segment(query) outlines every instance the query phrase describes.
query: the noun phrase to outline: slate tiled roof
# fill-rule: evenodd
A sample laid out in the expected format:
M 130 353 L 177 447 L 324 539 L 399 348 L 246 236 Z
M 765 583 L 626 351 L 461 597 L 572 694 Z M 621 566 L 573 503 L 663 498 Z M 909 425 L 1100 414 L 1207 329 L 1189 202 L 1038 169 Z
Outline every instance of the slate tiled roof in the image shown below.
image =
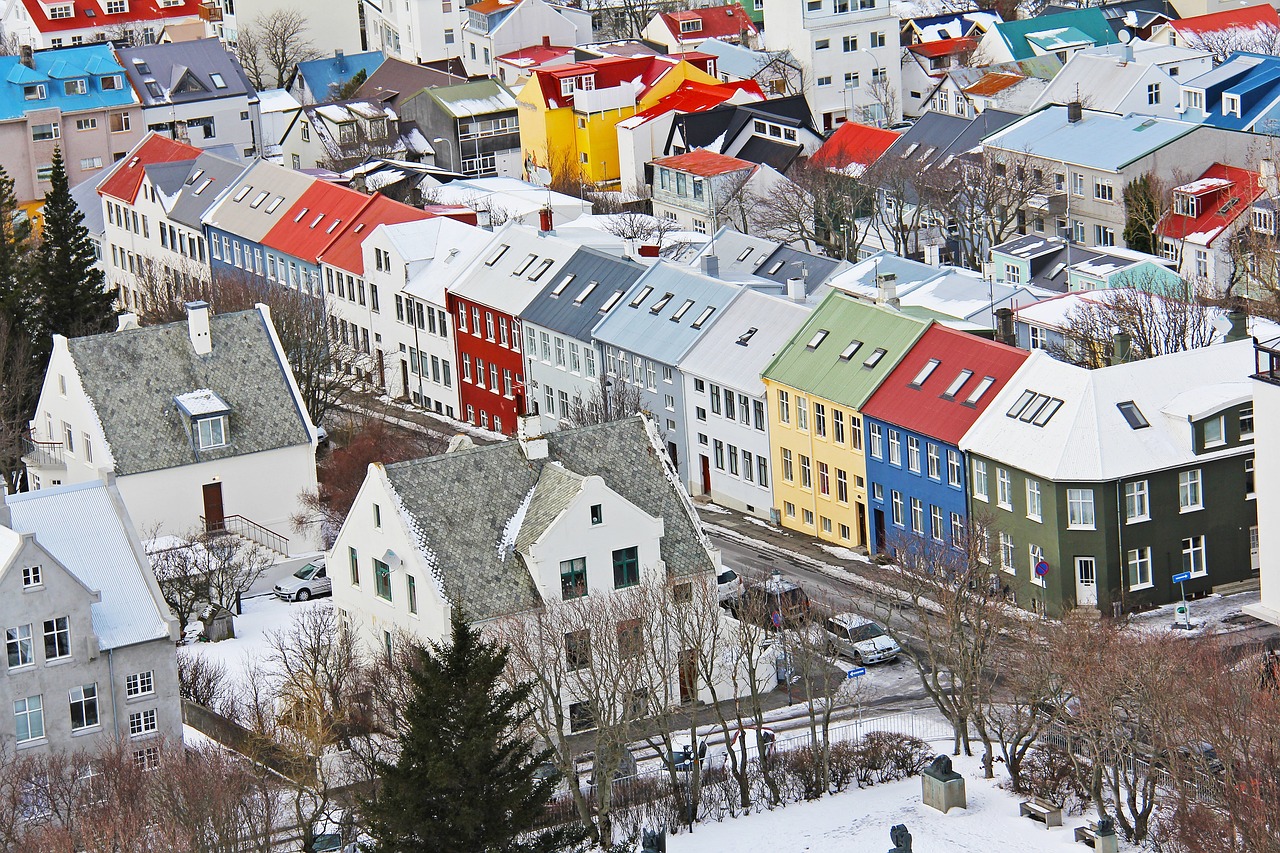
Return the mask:
M 306 419 L 299 407 L 263 316 L 257 309 L 210 317 L 212 352 L 205 356 L 195 355 L 186 321 L 70 339 L 67 343 L 88 396 L 100 422 L 118 475 L 123 476 L 303 444 L 311 441 Z M 201 451 L 194 449 L 188 420 L 180 414 L 174 399 L 177 395 L 210 388 L 231 406 L 227 447 Z
M 687 496 L 681 491 L 664 455 L 641 415 L 621 421 L 553 432 L 546 436 L 550 455 L 544 460 L 527 460 L 516 440 L 386 466 L 386 475 L 412 525 L 418 530 L 419 545 L 443 583 L 446 595 L 474 621 L 537 607 L 541 600 L 531 576 L 518 551 L 504 555 L 501 546 L 512 518 L 523 509 L 524 519 L 514 541 L 519 542 L 524 525 L 544 526 L 545 519 L 568 499 L 564 491 L 572 488 L 570 476 L 548 475 L 544 505 L 535 507 L 536 487 L 547 468 L 558 462 L 568 472 L 582 476 L 600 475 L 606 485 L 645 512 L 665 521 L 660 553 L 672 576 L 684 576 L 711 571 L 713 566 Z
M 569 470 L 558 462 L 543 466 L 514 541 L 515 549 L 522 551 L 535 543 L 542 535 L 569 506 L 583 488 L 585 477 Z
M 208 38 L 178 43 L 159 43 L 120 49 L 117 54 L 133 88 L 144 106 L 161 106 L 173 103 L 185 103 L 241 96 L 256 100 L 256 92 L 238 61 L 217 38 Z M 148 82 L 158 87 L 159 96 L 150 90 Z M 220 75 L 221 86 L 212 78 L 213 73 Z

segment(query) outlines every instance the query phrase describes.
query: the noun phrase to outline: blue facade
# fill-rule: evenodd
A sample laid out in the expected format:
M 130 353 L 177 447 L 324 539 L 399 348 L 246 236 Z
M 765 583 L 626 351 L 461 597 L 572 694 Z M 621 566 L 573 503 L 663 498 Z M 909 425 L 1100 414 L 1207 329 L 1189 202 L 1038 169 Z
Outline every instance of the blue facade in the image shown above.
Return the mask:
M 872 535 L 869 548 L 873 554 L 892 549 L 894 541 L 910 535 L 916 535 L 951 544 L 963 543 L 963 531 L 967 523 L 967 465 L 964 455 L 957 447 L 904 428 L 864 415 L 864 434 Z
M 295 289 L 302 287 L 304 291 L 316 296 L 320 294 L 320 269 L 317 263 L 286 254 L 218 228 L 206 224 L 205 229 L 209 247 L 209 258 L 211 270 L 214 275 L 229 275 L 250 274 L 278 284 L 283 284 Z

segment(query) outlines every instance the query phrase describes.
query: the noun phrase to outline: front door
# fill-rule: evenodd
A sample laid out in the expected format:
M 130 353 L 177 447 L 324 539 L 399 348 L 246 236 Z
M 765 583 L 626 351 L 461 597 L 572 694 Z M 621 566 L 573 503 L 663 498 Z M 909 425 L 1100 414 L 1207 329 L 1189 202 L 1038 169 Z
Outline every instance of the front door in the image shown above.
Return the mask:
M 857 528 L 857 544 L 864 547 L 866 543 L 866 524 L 867 522 L 865 505 L 860 502 L 856 502 Z
M 711 480 L 710 459 L 705 455 L 700 455 L 702 493 L 708 496 L 711 492 Z
M 679 654 L 679 683 L 681 704 L 688 704 L 694 702 L 697 694 L 696 679 L 696 652 L 691 649 L 683 651 Z
M 1097 606 L 1097 591 L 1096 562 L 1094 557 L 1075 557 L 1076 577 L 1076 606 Z
M 877 508 L 873 510 L 875 551 L 878 553 L 884 553 L 886 548 L 886 539 L 885 516 L 883 509 Z
M 674 469 L 678 472 L 679 470 L 679 462 L 677 446 L 674 442 L 667 442 L 667 448 L 671 463 Z
M 225 520 L 222 496 L 222 487 L 220 482 L 207 483 L 202 486 L 205 526 L 206 532 L 218 531 L 225 529 Z

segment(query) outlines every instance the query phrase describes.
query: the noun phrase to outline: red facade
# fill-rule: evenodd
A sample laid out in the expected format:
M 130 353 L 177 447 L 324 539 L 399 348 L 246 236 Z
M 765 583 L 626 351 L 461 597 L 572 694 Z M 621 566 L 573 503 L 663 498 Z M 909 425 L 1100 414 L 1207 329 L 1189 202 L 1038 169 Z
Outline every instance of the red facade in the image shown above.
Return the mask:
M 456 330 L 454 337 L 456 356 L 461 418 L 479 426 L 514 436 L 518 414 L 524 398 L 523 358 L 520 321 L 509 314 L 448 293 L 447 306 L 454 319 Z

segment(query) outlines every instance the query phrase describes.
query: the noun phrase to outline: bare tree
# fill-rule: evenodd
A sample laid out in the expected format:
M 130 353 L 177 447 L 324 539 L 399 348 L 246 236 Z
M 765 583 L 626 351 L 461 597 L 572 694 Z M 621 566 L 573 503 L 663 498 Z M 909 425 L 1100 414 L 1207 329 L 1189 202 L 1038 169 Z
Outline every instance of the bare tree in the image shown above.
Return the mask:
M 309 28 L 307 17 L 299 8 L 289 7 L 258 15 L 248 26 L 240 28 L 237 36 L 239 57 L 252 82 L 259 88 L 280 88 L 285 86 L 299 63 L 315 59 L 321 55 L 307 35 Z
M 777 183 L 766 196 L 759 199 L 754 215 L 757 229 L 763 236 L 786 243 L 801 244 L 806 251 L 820 249 L 830 257 L 855 258 L 867 235 L 868 219 L 875 204 L 875 189 L 858 179 L 830 169 L 810 159 L 791 168 L 786 181 Z
M 215 529 L 166 538 L 150 537 L 148 546 L 151 562 L 163 596 L 178 619 L 180 631 L 184 630 L 204 602 L 239 612 L 240 599 L 275 561 L 275 554 L 259 544 L 222 530 Z
M 1280 28 L 1270 24 L 1261 24 L 1248 27 L 1233 27 L 1203 32 L 1187 33 L 1186 46 L 1211 51 L 1214 55 L 1214 63 L 1222 63 L 1227 57 L 1236 52 L 1258 53 L 1274 56 L 1280 55 Z
M 566 417 L 571 426 L 585 426 L 626 419 L 643 411 L 643 403 L 639 386 L 633 385 L 615 377 L 601 377 L 585 400 L 579 392 L 572 398 Z
M 872 102 L 861 109 L 861 122 L 882 127 L 888 125 L 901 116 L 899 87 L 893 84 L 887 73 L 878 77 L 873 76 L 864 89 Z
M 676 222 L 634 211 L 619 211 L 611 215 L 604 225 L 605 231 L 621 239 L 647 245 L 655 245 L 662 248 L 668 236 L 679 228 Z M 598 204 L 593 209 L 597 213 L 601 212 Z
M 918 163 L 901 157 L 892 149 L 878 159 L 864 174 L 864 181 L 876 190 L 877 198 L 873 220 L 892 238 L 894 254 L 907 255 L 918 252 L 921 244 L 921 227 L 929 221 L 925 215 L 925 207 L 920 198 L 921 190 L 918 181 L 920 174 Z

